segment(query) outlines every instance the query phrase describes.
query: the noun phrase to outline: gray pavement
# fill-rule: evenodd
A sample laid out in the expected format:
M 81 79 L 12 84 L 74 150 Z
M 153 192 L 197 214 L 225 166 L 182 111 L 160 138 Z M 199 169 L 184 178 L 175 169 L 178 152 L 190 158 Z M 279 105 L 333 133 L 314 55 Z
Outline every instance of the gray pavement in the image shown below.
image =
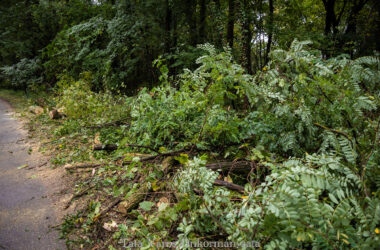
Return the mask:
M 58 233 L 48 226 L 54 225 L 58 222 L 56 209 L 48 194 L 49 187 L 45 185 L 39 178 L 31 178 L 28 170 L 17 168 L 33 161 L 32 156 L 27 153 L 29 148 L 25 141 L 28 133 L 21 128 L 22 124 L 12 117 L 10 104 L 0 99 L 0 249 L 30 249 L 34 250 L 66 249 L 65 245 L 63 241 L 58 241 Z

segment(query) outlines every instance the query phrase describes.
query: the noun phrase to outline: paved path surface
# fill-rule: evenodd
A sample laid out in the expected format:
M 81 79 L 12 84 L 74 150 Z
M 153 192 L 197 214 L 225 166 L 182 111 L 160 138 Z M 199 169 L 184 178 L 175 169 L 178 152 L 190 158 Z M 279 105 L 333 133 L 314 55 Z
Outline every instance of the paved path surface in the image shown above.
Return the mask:
M 49 186 L 44 183 L 43 178 L 31 174 L 32 171 L 22 169 L 17 168 L 25 164 L 33 164 L 34 156 L 28 154 L 29 147 L 25 141 L 27 135 L 26 131 L 21 129 L 22 124 L 12 117 L 10 113 L 11 107 L 4 101 L 0 99 L 0 249 L 29 249 L 34 250 L 66 249 L 64 243 L 58 240 L 58 234 L 55 230 L 48 227 L 57 223 L 57 212 L 52 200 L 50 198 Z

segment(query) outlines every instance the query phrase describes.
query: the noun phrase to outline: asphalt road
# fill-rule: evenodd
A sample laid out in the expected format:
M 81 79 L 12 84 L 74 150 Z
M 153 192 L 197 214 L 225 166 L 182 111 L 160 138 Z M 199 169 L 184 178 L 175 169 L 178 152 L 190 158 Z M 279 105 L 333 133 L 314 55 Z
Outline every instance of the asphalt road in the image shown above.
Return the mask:
M 35 156 L 28 154 L 29 147 L 25 141 L 27 135 L 26 131 L 21 129 L 22 124 L 12 117 L 10 113 L 11 109 L 10 105 L 6 102 L 0 99 L 0 249 L 29 249 L 33 250 L 67 249 L 62 241 L 58 241 L 58 232 L 48 227 L 57 223 L 57 213 L 51 199 L 49 199 L 49 188 L 41 179 L 31 175 L 29 170 L 22 169 L 18 169 L 18 167 L 26 164 L 32 164 Z

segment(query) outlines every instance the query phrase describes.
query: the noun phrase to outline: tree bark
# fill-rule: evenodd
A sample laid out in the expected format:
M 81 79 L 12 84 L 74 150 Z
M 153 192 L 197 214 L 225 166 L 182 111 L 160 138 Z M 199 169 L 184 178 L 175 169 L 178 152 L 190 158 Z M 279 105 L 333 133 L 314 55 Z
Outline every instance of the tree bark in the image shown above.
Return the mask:
M 172 15 L 172 11 L 170 5 L 169 0 L 166 0 L 165 3 L 166 14 L 165 19 L 165 52 L 168 53 L 170 52 L 171 44 L 171 33 Z
M 214 185 L 218 186 L 222 186 L 234 191 L 237 191 L 241 193 L 245 193 L 244 187 L 241 186 L 236 184 L 225 181 L 220 180 L 216 179 L 214 182 Z
M 186 11 L 186 16 L 189 27 L 190 39 L 190 43 L 192 46 L 196 46 L 198 41 L 197 32 L 197 24 L 195 16 L 196 14 L 196 1 L 192 0 L 187 0 L 186 3 L 187 3 L 185 7 L 186 8 L 185 13 Z
M 271 50 L 272 39 L 273 35 L 274 21 L 274 15 L 273 17 L 274 9 L 273 0 L 269 0 L 269 17 L 268 38 L 266 50 L 265 64 L 267 64 L 269 60 L 269 54 Z
M 200 43 L 204 43 L 206 40 L 205 34 L 206 22 L 206 8 L 207 8 L 206 4 L 206 0 L 200 0 L 200 17 L 199 34 L 199 39 Z
M 239 172 L 243 173 L 244 172 L 250 172 L 255 163 L 248 161 L 236 161 L 234 162 L 224 162 L 210 163 L 206 164 L 206 167 L 211 170 L 215 171 L 218 170 L 235 172 Z
M 244 10 L 242 11 L 244 16 L 243 21 L 243 29 L 244 39 L 243 43 L 244 61 L 244 66 L 248 74 L 252 74 L 252 70 L 251 49 L 251 41 L 252 37 L 251 24 L 252 19 L 251 18 L 251 11 L 250 7 L 249 0 L 244 0 L 243 5 Z
M 336 16 L 335 9 L 335 4 L 336 0 L 322 0 L 325 8 L 325 28 L 324 32 L 327 37 L 330 33 L 331 34 L 335 35 L 337 32 L 338 20 Z
M 363 9 L 364 5 L 369 1 L 366 0 L 361 0 L 357 2 L 355 2 L 354 6 L 352 6 L 349 17 L 348 16 L 347 22 L 348 20 L 347 27 L 345 33 L 345 35 L 350 35 L 351 37 L 355 35 L 356 33 L 356 26 L 359 14 L 359 12 Z
M 228 2 L 229 8 L 228 15 L 227 34 L 227 41 L 230 48 L 233 48 L 234 38 L 234 31 L 235 13 L 235 0 L 229 0 Z

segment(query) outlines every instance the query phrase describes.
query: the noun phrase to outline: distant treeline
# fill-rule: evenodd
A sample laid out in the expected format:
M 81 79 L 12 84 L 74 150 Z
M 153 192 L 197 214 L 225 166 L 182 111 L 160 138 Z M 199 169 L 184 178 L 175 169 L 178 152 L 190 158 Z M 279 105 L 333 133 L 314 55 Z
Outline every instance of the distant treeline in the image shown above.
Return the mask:
M 182 72 L 184 68 L 194 69 L 194 60 L 204 53 L 197 48 L 198 44 L 209 43 L 220 49 L 229 46 L 236 61 L 244 66 L 247 73 L 253 73 L 264 68 L 268 61 L 268 54 L 276 48 L 288 48 L 291 42 L 296 38 L 300 40 L 312 40 L 316 49 L 322 50 L 325 58 L 345 53 L 354 58 L 365 55 L 373 55 L 375 50 L 380 51 L 380 44 L 377 40 L 380 36 L 380 2 L 376 0 L 184 0 L 50 0 L 2 0 L 0 4 L 0 86 L 21 88 L 36 91 L 50 89 L 63 77 L 77 79 L 84 73 L 89 77 L 95 90 L 116 89 L 130 93 L 142 86 L 152 86 L 158 82 L 159 73 L 152 62 L 160 56 L 169 67 L 170 75 L 175 76 Z

